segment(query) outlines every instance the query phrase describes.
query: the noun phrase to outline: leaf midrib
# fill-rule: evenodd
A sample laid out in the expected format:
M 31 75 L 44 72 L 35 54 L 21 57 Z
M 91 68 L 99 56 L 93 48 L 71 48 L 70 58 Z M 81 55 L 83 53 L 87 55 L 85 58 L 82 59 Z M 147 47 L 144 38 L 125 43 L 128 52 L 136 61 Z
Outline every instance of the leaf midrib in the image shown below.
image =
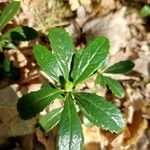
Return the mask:
M 76 83 L 85 71 L 90 63 L 96 55 L 100 47 L 102 47 L 106 42 L 105 40 L 96 50 L 96 51 L 93 55 L 85 66 L 82 70 L 84 70 L 80 73 L 79 77 L 75 80 L 75 84 Z M 81 64 L 80 62 L 79 68 L 81 68 Z M 82 54 L 80 58 L 81 58 L 83 54 Z M 85 48 L 85 50 L 86 50 L 86 49 Z M 79 70 L 79 69 L 78 68 L 78 70 Z M 78 73 L 79 75 L 79 72 Z
M 47 98 L 51 96 L 52 96 L 57 93 L 61 93 L 61 91 L 57 91 L 53 93 L 51 93 L 43 97 L 41 98 L 43 99 L 38 98 L 40 99 L 35 99 L 38 101 L 31 101 L 34 103 L 28 103 L 28 105 L 35 105 L 35 104 L 40 102 L 41 101 L 42 101 Z

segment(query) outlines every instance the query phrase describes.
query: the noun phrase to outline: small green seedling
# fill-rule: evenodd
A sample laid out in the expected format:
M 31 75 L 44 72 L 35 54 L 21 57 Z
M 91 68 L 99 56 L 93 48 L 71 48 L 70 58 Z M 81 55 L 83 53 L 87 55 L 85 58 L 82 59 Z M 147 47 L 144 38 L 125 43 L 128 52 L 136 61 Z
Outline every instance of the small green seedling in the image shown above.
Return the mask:
M 31 118 L 35 116 L 39 113 L 48 105 L 54 102 L 55 99 L 61 99 L 64 103 L 63 107 L 55 109 L 48 113 L 44 116 L 40 118 L 39 123 L 44 131 L 48 132 L 55 126 L 59 123 L 58 140 L 58 146 L 57 144 L 59 150 L 78 150 L 83 149 L 83 136 L 81 122 L 78 115 L 78 112 L 82 112 L 83 114 L 90 122 L 99 127 L 113 132 L 118 133 L 122 131 L 124 127 L 124 120 L 122 115 L 119 109 L 113 104 L 102 97 L 96 94 L 92 93 L 81 92 L 76 90 L 78 85 L 85 80 L 95 74 L 97 75 L 96 83 L 97 83 L 105 87 L 107 85 L 114 94 L 120 98 L 124 97 L 124 91 L 120 83 L 104 75 L 111 73 L 125 73 L 131 70 L 135 65 L 129 60 L 120 62 L 110 67 L 106 68 L 106 64 L 109 52 L 109 40 L 105 37 L 97 37 L 90 41 L 85 48 L 78 51 L 74 51 L 73 40 L 65 30 L 60 28 L 53 28 L 49 30 L 48 37 L 51 45 L 52 51 L 50 52 L 46 47 L 39 44 L 35 46 L 33 52 L 36 59 L 37 63 L 45 72 L 48 75 L 54 80 L 56 84 L 53 87 L 48 84 L 42 86 L 41 90 L 24 95 L 18 102 L 17 107 L 19 113 L 21 117 L 26 120 Z
M 37 37 L 37 33 L 33 28 L 25 26 L 18 26 L 8 30 L 9 31 L 4 32 L 3 30 L 7 24 L 8 24 L 10 20 L 12 20 L 19 10 L 20 8 L 20 2 L 18 1 L 12 1 L 11 3 L 7 4 L 3 11 L 0 14 L 0 55 L 2 56 L 0 62 L 0 78 L 4 75 L 2 74 L 6 74 L 9 76 L 13 79 L 15 79 L 18 73 L 19 73 L 17 68 L 14 68 L 12 64 L 8 58 L 4 57 L 4 56 L 2 53 L 4 50 L 15 49 L 17 48 L 18 42 L 23 41 L 27 41 L 35 39 Z M 14 77 L 14 73 L 15 75 Z

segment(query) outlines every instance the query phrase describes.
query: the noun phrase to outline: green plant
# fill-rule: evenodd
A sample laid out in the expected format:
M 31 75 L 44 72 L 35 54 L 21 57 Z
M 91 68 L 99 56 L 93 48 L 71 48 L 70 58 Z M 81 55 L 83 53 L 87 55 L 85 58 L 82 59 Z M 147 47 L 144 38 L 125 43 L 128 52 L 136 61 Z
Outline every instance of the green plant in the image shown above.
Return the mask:
M 81 111 L 86 118 L 91 122 L 101 128 L 117 133 L 121 132 L 124 126 L 124 120 L 122 115 L 119 109 L 113 104 L 102 97 L 92 93 L 78 92 L 75 88 L 82 82 L 93 75 L 97 75 L 96 83 L 97 83 L 103 86 L 107 85 L 114 94 L 120 98 L 124 97 L 124 91 L 120 83 L 114 80 L 109 77 L 105 76 L 106 73 L 125 73 L 131 70 L 135 65 L 129 60 L 120 62 L 110 67 L 106 68 L 108 58 L 109 50 L 109 40 L 105 37 L 97 37 L 89 42 L 85 48 L 75 52 L 72 39 L 69 35 L 64 29 L 58 28 L 53 28 L 49 30 L 48 36 L 52 49 L 51 53 L 46 47 L 39 44 L 35 46 L 33 52 L 35 57 L 38 64 L 45 72 L 48 75 L 54 80 L 56 84 L 52 86 L 49 84 L 42 86 L 41 90 L 24 95 L 18 102 L 17 107 L 19 113 L 21 117 L 26 120 L 31 118 L 35 116 L 45 108 L 49 104 L 53 102 L 56 98 L 61 100 L 64 102 L 64 106 L 56 109 L 48 113 L 44 116 L 40 118 L 39 123 L 44 130 L 48 132 L 55 126 L 59 123 L 58 140 L 58 148 L 60 149 L 71 150 L 76 149 L 78 150 L 83 148 L 83 138 L 81 124 L 78 114 Z
M 150 5 L 144 5 L 141 9 L 141 11 L 140 12 L 142 17 L 146 17 L 150 16 Z
M 18 1 L 12 1 L 11 3 L 7 4 L 3 11 L 0 14 L 0 53 L 1 53 L 5 50 L 14 49 L 16 49 L 19 42 L 22 41 L 29 41 L 34 39 L 37 37 L 37 33 L 33 28 L 25 26 L 18 26 L 8 30 L 9 31 L 4 32 L 3 30 L 10 20 L 12 20 L 19 10 L 20 8 L 20 2 Z M 17 68 L 14 68 L 12 64 L 9 60 L 8 58 L 4 57 L 4 55 L 3 54 L 0 54 L 1 56 L 3 55 L 3 57 L 1 57 L 0 64 L 0 76 L 3 76 L 3 74 L 7 74 L 8 75 L 12 78 L 15 79 L 14 73 L 17 74 L 18 74 Z

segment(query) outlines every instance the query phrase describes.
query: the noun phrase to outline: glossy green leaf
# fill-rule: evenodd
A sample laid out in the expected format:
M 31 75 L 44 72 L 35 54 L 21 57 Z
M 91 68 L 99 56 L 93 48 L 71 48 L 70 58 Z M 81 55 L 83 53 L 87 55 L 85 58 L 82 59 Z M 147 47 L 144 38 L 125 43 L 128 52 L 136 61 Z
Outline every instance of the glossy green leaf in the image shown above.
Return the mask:
M 20 26 L 16 27 L 12 29 L 11 29 L 5 33 L 4 32 L 3 39 L 5 39 L 9 41 L 18 41 L 16 42 L 23 41 L 27 41 L 35 39 L 38 35 L 36 31 L 36 30 L 33 29 L 33 28 L 25 26 Z
M 122 115 L 119 109 L 114 105 L 103 98 L 97 95 L 89 93 L 78 93 L 74 94 L 76 100 L 78 105 L 79 105 L 85 116 L 92 122 L 99 127 L 103 128 L 104 129 L 108 130 L 112 132 L 118 133 L 121 132 L 124 126 L 124 120 Z
M 82 130 L 80 120 L 76 111 L 76 109 L 72 99 L 70 96 L 67 96 L 66 101 L 65 99 L 64 109 L 62 113 L 61 120 L 60 119 L 60 124 L 58 136 L 59 136 L 58 143 L 58 149 L 61 150 L 78 150 L 82 149 L 83 143 L 82 145 L 83 139 Z
M 50 89 L 46 88 L 45 90 L 44 88 L 38 91 L 34 92 L 32 92 L 30 93 L 25 95 L 21 98 L 20 99 L 17 104 L 17 109 L 22 119 L 29 119 L 35 116 L 39 113 L 49 104 L 58 97 L 59 94 L 61 94 L 61 91 L 57 89 Z
M 72 39 L 69 35 L 69 33 L 67 33 L 64 29 L 60 28 L 53 28 L 49 30 L 49 36 L 48 34 L 49 40 L 51 44 L 52 49 L 55 56 L 58 64 L 62 73 L 63 77 L 67 80 L 69 79 L 69 72 L 72 58 L 73 52 L 73 48 L 74 48 L 73 44 L 73 40 Z
M 56 126 L 60 120 L 61 114 L 63 109 L 62 108 L 59 108 L 55 109 L 50 112 L 49 112 L 45 115 L 40 118 L 39 123 L 42 128 L 42 130 L 43 128 L 45 132 L 49 132 L 52 128 Z
M 39 44 L 35 46 L 34 45 L 34 49 L 33 52 L 36 59 L 38 65 L 43 69 L 46 74 L 50 76 L 50 77 L 56 81 L 60 82 L 59 81 L 60 76 L 62 76 L 61 72 L 56 59 L 55 57 L 46 47 Z
M 74 85 L 75 85 L 82 81 L 86 79 L 91 75 L 93 74 L 93 72 L 97 70 L 103 63 L 107 57 L 109 52 L 109 42 L 107 38 L 103 37 L 96 37 L 94 40 L 90 41 L 86 48 L 83 51 L 78 62 L 74 65 L 72 74 Z
M 19 10 L 20 6 L 20 2 L 18 1 L 14 1 L 10 3 L 5 7 L 0 16 L 0 29 L 1 31 L 12 18 L 13 20 L 13 18 Z
M 122 86 L 118 81 L 113 79 L 109 77 L 103 76 L 104 79 L 109 88 L 115 96 L 119 98 L 123 98 L 125 94 L 124 92 L 124 88 Z
M 129 60 L 124 60 L 126 61 L 121 61 L 109 67 L 105 70 L 105 73 L 111 73 L 115 74 L 120 73 L 126 73 L 132 70 L 134 66 L 134 63 L 133 62 Z

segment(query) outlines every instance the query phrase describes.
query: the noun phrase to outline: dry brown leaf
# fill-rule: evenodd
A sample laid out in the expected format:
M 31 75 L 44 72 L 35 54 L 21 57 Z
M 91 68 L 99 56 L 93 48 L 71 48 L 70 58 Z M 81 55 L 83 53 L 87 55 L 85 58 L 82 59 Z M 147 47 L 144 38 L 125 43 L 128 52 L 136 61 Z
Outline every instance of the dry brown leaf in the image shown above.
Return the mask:
M 12 85 L 0 90 L 0 132 L 0 136 L 8 137 L 13 136 L 17 136 L 29 134 L 33 132 L 33 127 L 35 123 L 35 120 L 25 121 L 20 118 L 16 109 L 16 105 L 18 100 L 21 95 L 17 94 L 17 91 L 18 85 Z
M 131 124 L 127 124 L 127 130 L 123 133 L 126 135 L 127 135 L 126 131 L 127 133 L 128 131 L 128 136 L 124 136 L 123 146 L 125 147 L 129 147 L 133 145 L 136 145 L 137 142 L 140 137 L 141 137 L 148 126 L 148 124 L 147 120 L 142 117 L 142 113 L 140 112 L 135 112 L 134 115 L 133 120 Z
M 92 142 L 94 143 L 90 143 L 86 145 L 85 145 L 84 149 L 87 150 L 100 150 L 100 143 L 96 143 Z
M 105 9 L 108 9 L 112 10 L 116 8 L 115 0 L 102 0 L 101 3 L 101 7 Z
M 110 47 L 111 47 L 110 54 L 113 55 L 117 53 L 120 49 L 121 47 L 125 47 L 126 45 L 129 32 L 128 23 L 125 17 L 124 16 L 126 9 L 124 6 L 122 9 L 118 11 L 114 14 L 110 14 L 105 17 L 101 18 L 97 18 L 93 20 L 86 23 L 83 28 L 83 33 L 86 33 L 88 39 L 93 37 L 101 35 L 106 36 L 109 38 L 111 44 Z
M 100 142 L 101 138 L 100 139 L 99 128 L 95 126 L 94 126 L 90 128 L 88 128 L 83 125 L 82 125 L 84 137 L 84 142 L 85 144 L 89 144 L 89 143 L 93 142 L 97 143 Z

